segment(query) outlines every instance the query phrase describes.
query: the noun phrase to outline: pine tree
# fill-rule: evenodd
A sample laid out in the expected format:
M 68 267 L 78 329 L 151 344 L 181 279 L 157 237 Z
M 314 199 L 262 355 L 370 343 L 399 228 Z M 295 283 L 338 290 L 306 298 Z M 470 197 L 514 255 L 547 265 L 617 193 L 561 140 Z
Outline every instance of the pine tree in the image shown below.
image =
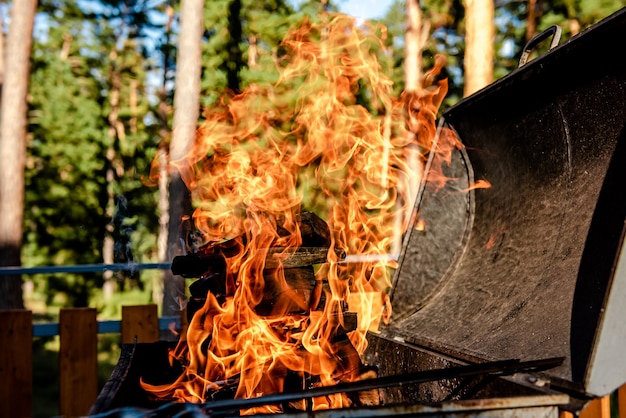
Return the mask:
M 137 23 L 142 21 L 145 10 L 137 7 L 130 15 L 122 13 L 126 4 L 88 9 L 71 0 L 41 3 L 39 12 L 46 15 L 45 33 L 38 36 L 35 45 L 31 89 L 30 131 L 32 136 L 28 151 L 26 180 L 27 184 L 25 223 L 25 245 L 23 252 L 29 265 L 102 263 L 102 250 L 107 224 L 112 226 L 114 261 L 151 259 L 156 251 L 154 235 L 156 229 L 155 190 L 145 187 L 142 177 L 147 177 L 156 142 L 154 138 L 156 127 L 150 125 L 151 106 L 146 85 L 147 61 L 142 53 L 145 49 Z M 48 293 L 48 301 L 68 305 L 85 306 L 96 289 L 102 285 L 102 274 L 64 275 L 35 278 L 39 293 Z M 118 276 L 119 284 L 143 285 L 133 277 Z M 123 19 L 127 19 L 123 40 L 118 31 Z M 117 92 L 116 110 L 112 112 L 112 90 Z M 132 241 L 141 245 L 131 251 L 128 244 Z M 106 212 L 107 203 L 114 209 Z M 107 181 L 107 172 L 113 175 Z M 118 197 L 117 202 L 109 200 Z
M 278 76 L 275 65 L 280 42 L 290 27 L 304 17 L 304 13 L 295 13 L 287 1 L 281 0 L 262 2 L 251 0 L 215 0 L 205 13 L 205 24 L 207 29 L 203 46 L 203 74 L 201 104 L 206 107 L 212 104 L 227 90 L 238 92 L 251 83 L 276 81 Z
M 89 47 L 82 43 L 69 22 L 61 26 L 51 26 L 47 42 L 36 42 L 31 88 L 31 106 L 30 131 L 33 138 L 29 145 L 27 164 L 27 206 L 30 210 L 25 212 L 26 238 L 24 252 L 29 265 L 95 263 L 99 261 L 97 248 L 102 235 L 101 226 L 104 222 L 99 193 L 104 186 L 102 152 L 103 126 L 99 101 L 99 86 L 89 73 L 92 63 L 90 59 L 77 53 L 77 49 Z M 66 293 L 70 304 L 87 305 L 88 291 L 84 276 L 68 275 L 63 278 L 52 276 L 38 282 L 41 292 L 53 289 Z M 55 296 L 50 294 L 50 300 Z

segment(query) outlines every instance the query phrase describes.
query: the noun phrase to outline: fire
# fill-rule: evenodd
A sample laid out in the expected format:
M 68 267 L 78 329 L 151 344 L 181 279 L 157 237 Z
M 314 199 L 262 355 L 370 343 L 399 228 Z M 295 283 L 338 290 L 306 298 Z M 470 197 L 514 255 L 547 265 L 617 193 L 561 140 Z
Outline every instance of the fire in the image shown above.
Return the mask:
M 289 32 L 282 45 L 287 53 L 276 60 L 281 75 L 276 85 L 253 85 L 240 95 L 225 96 L 217 106 L 207 109 L 192 152 L 182 160 L 170 162 L 180 172 L 195 201 L 194 224 L 205 240 L 204 251 L 224 254 L 224 294 L 208 293 L 203 307 L 194 314 L 185 336 L 171 353 L 172 363 L 183 364 L 184 372 L 171 385 L 155 386 L 142 382 L 143 387 L 157 397 L 204 403 L 219 391 L 232 390 L 234 398 L 250 398 L 283 391 L 287 381 L 299 380 L 300 389 L 357 380 L 362 376 L 360 357 L 367 345 L 366 334 L 392 315 L 387 294 L 395 261 L 389 256 L 400 231 L 407 230 L 427 155 L 434 143 L 436 112 L 447 90 L 446 80 L 433 82 L 422 91 L 398 98 L 393 96 L 391 80 L 385 76 L 374 52 L 385 50 L 375 27 L 357 26 L 352 18 L 342 15 L 331 15 L 321 24 L 306 22 Z M 303 246 L 301 213 L 311 209 L 329 224 L 328 258 L 314 273 L 310 288 L 294 285 L 283 263 Z M 353 401 L 346 394 L 315 399 L 313 409 L 347 407 Z M 277 405 L 245 412 L 280 412 Z M 356 94 L 366 94 L 369 110 L 360 102 Z M 349 317 L 355 311 L 358 318 L 356 326 L 349 326 Z M 298 96 L 294 109 L 289 104 L 292 93 Z M 268 267 L 268 259 L 278 259 L 277 266 Z M 276 296 L 267 304 L 269 290 Z M 348 254 L 348 260 L 341 260 L 342 250 Z M 434 80 L 435 72 L 426 79 Z
M 468 189 L 467 191 L 477 189 L 482 189 L 491 188 L 491 183 L 486 180 L 482 179 L 478 179 L 480 180 L 475 181 Z

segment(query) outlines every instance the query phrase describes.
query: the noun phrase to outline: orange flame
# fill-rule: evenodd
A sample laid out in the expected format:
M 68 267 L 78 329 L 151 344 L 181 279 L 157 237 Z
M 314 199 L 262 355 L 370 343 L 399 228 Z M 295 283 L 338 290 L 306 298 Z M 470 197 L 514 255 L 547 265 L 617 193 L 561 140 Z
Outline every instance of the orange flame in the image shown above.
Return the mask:
M 328 385 L 359 379 L 360 355 L 367 346 L 366 334 L 392 315 L 387 293 L 390 287 L 390 272 L 397 264 L 389 256 L 400 231 L 407 231 L 427 153 L 434 144 L 436 112 L 447 90 L 446 81 L 433 81 L 444 61 L 439 60 L 434 71 L 428 74 L 430 88 L 397 99 L 392 94 L 392 81 L 383 74 L 375 52 L 385 49 L 373 27 L 356 25 L 353 19 L 343 15 L 332 15 L 321 25 L 308 22 L 289 32 L 282 44 L 287 53 L 277 61 L 281 77 L 274 86 L 255 84 L 239 95 L 223 98 L 218 105 L 204 112 L 205 120 L 197 136 L 193 151 L 181 161 L 173 161 L 193 196 L 196 207 L 193 220 L 209 246 L 232 239 L 238 252 L 226 258 L 226 298 L 222 302 L 209 292 L 205 305 L 192 317 L 186 336 L 172 353 L 172 360 L 185 365 L 183 374 L 169 386 L 141 385 L 157 397 L 204 403 L 214 391 L 233 386 L 236 398 L 249 398 L 282 391 L 287 373 L 313 377 L 312 385 Z M 298 302 L 298 292 L 285 279 L 284 268 L 265 269 L 268 248 L 283 247 L 285 258 L 303 244 L 297 216 L 305 207 L 327 220 L 331 236 L 331 248 L 345 249 L 349 258 L 342 263 L 335 251 L 329 251 L 327 262 L 315 272 L 316 290 L 324 290 L 325 303 L 317 309 L 317 303 Z M 294 303 L 276 301 L 269 315 L 260 315 L 257 310 L 267 286 L 284 291 Z M 352 403 L 346 394 L 314 399 L 314 409 L 345 407 Z M 346 310 L 359 314 L 356 329 L 341 339 L 340 329 L 346 326 Z M 275 412 L 281 409 L 273 406 L 244 412 Z M 294 94 L 297 98 L 295 107 L 289 105 Z M 367 97 L 367 108 L 359 97 Z
M 476 181 L 466 190 L 468 191 L 478 189 L 485 189 L 490 188 L 492 187 L 490 182 L 486 180 L 482 179 L 480 179 Z

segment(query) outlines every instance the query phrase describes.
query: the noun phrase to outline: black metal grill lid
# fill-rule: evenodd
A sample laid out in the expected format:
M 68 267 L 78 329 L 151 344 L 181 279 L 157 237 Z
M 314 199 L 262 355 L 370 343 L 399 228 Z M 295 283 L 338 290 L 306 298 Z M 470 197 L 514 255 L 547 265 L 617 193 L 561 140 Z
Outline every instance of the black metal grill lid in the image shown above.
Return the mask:
M 443 117 L 466 147 L 455 154 L 446 174 L 457 179 L 438 192 L 426 190 L 416 210 L 427 227 L 423 230 L 413 229 L 407 237 L 394 283 L 392 321 L 382 334 L 457 357 L 490 360 L 517 358 L 525 360 L 564 356 L 564 365 L 547 372 L 553 380 L 573 389 L 598 396 L 606 395 L 626 381 L 626 250 L 624 246 L 624 225 L 626 214 L 626 67 L 623 58 L 626 54 L 626 8 L 622 10 L 454 106 Z M 492 188 L 462 191 L 479 179 L 490 181 Z

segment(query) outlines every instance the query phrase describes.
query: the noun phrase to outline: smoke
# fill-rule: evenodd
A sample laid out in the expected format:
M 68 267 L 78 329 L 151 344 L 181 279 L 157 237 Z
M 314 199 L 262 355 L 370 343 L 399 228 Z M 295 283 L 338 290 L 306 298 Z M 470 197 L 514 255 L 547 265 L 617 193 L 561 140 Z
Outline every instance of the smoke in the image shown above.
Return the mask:
M 127 263 L 131 268 L 127 271 L 115 273 L 118 280 L 122 288 L 125 280 L 132 280 L 132 282 L 142 288 L 138 271 L 132 267 L 134 264 L 134 258 L 132 244 L 132 236 L 136 229 L 137 218 L 130 215 L 127 197 L 119 194 L 115 199 L 115 210 L 112 218 L 114 246 L 114 263 Z

